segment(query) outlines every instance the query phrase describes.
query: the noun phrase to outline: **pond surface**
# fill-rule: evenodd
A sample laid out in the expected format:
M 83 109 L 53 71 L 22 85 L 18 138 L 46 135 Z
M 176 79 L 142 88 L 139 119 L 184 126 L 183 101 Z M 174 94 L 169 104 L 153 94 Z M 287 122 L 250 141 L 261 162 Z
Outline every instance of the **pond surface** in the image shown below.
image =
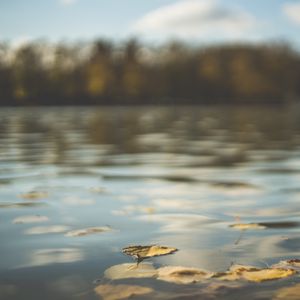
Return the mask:
M 300 283 L 299 275 L 283 279 L 256 283 L 240 280 L 233 282 L 208 280 L 186 285 L 150 278 L 131 278 L 115 280 L 104 277 L 104 271 L 112 266 L 134 262 L 133 258 L 122 253 L 122 248 L 131 245 L 160 245 L 179 248 L 175 254 L 147 259 L 147 263 L 155 268 L 166 266 L 192 267 L 217 272 L 226 272 L 232 265 L 239 264 L 265 268 L 282 260 L 300 259 L 300 110 L 289 108 L 176 107 L 162 108 L 94 108 L 79 107 L 75 108 L 1 108 L 0 116 L 0 299 L 102 299 L 94 290 L 99 285 L 136 285 L 150 288 L 152 292 L 132 297 L 138 299 L 241 299 L 281 299 L 282 289 Z M 240 229 L 229 226 L 237 223 L 248 224 L 262 224 L 261 228 Z M 95 229 L 79 234 L 73 231 L 91 227 Z M 115 295 L 108 295 L 105 299 L 120 299 Z

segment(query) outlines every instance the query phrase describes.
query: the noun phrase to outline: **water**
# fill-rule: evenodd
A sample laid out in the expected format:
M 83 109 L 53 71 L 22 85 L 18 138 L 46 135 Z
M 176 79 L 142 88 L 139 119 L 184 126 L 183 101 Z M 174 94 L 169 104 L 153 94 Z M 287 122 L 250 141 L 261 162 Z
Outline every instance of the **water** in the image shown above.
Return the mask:
M 216 272 L 224 272 L 233 264 L 251 265 L 265 267 L 284 259 L 300 258 L 299 218 L 300 214 L 300 111 L 292 108 L 231 108 L 177 107 L 169 108 L 1 108 L 0 117 L 0 299 L 100 299 L 93 290 L 100 283 L 118 284 L 122 283 L 146 286 L 155 290 L 152 294 L 136 297 L 142 299 L 233 299 L 242 295 L 244 299 L 271 299 L 278 289 L 300 282 L 298 276 L 256 284 L 244 282 L 237 286 L 223 282 L 221 288 L 212 288 L 211 282 L 186 285 L 165 282 L 153 278 L 110 281 L 103 277 L 104 270 L 114 265 L 133 262 L 132 258 L 122 254 L 122 248 L 129 245 L 146 245 L 157 244 L 179 248 L 178 253 L 148 260 L 157 267 L 169 265 L 200 268 Z M 65 234 L 71 230 L 106 226 L 110 231 L 71 238 Z M 265 223 L 267 229 L 239 231 L 229 226 L 233 223 Z

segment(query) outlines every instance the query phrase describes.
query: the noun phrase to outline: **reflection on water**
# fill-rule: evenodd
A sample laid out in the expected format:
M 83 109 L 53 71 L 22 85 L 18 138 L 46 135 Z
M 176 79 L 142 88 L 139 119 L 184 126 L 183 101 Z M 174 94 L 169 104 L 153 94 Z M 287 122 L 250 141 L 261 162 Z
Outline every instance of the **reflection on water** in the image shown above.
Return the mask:
M 97 299 L 93 282 L 97 279 L 103 280 L 103 272 L 110 267 L 133 262 L 120 252 L 124 246 L 160 244 L 178 248 L 177 254 L 151 259 L 158 266 L 168 265 L 199 268 L 214 271 L 225 271 L 234 263 L 264 266 L 289 258 L 299 258 L 300 176 L 300 111 L 287 108 L 200 108 L 81 108 L 59 108 L 2 109 L 0 113 L 0 248 L 0 298 L 7 299 L 51 299 Z M 240 283 L 225 284 L 215 283 L 179 286 L 174 283 L 163 283 L 147 278 L 119 280 L 115 283 L 149 287 L 154 293 L 137 297 L 145 299 L 194 299 L 203 295 L 208 299 L 232 299 L 241 295 L 247 299 L 270 299 L 277 289 L 289 286 L 291 281 L 299 282 L 298 276 L 266 284 L 235 286 Z M 263 226 L 264 230 L 238 230 L 229 226 L 236 223 L 256 223 Z M 109 228 L 113 230 L 90 230 L 88 235 L 67 236 L 66 232 L 80 232 L 92 228 Z

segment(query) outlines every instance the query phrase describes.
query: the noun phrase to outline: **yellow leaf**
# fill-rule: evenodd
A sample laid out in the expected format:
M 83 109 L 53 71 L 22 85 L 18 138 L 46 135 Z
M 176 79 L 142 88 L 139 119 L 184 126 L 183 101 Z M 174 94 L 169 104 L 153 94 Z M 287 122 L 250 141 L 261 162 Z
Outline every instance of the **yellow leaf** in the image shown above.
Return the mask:
M 103 284 L 105 285 L 100 285 L 95 288 L 94 290 L 97 295 L 101 296 L 103 300 L 112 300 L 127 299 L 135 295 L 142 295 L 150 293 L 154 290 L 152 288 L 134 285 L 122 285 L 124 284 L 117 285 Z
M 270 268 L 269 269 L 265 269 L 253 271 L 247 271 L 242 273 L 242 277 L 248 281 L 259 282 L 270 280 L 285 278 L 295 274 L 296 273 L 294 270 L 290 269 L 274 268 L 275 269 Z
M 122 249 L 123 253 L 127 254 L 140 260 L 152 257 L 165 255 L 170 254 L 171 254 L 177 251 L 178 249 L 170 247 L 154 245 L 144 246 L 137 245 L 139 246 L 129 246 Z
M 91 234 L 97 233 L 101 233 L 113 230 L 108 226 L 104 226 L 102 227 L 91 227 L 83 229 L 76 230 L 70 231 L 65 234 L 65 236 L 70 237 L 76 237 L 85 236 Z
M 25 199 L 37 199 L 46 198 L 48 197 L 48 193 L 47 192 L 39 191 L 31 191 L 27 193 L 20 194 L 21 197 Z
M 179 284 L 188 284 L 197 282 L 205 280 L 211 277 L 214 273 L 195 268 L 191 268 L 178 266 L 166 266 L 168 267 L 163 267 L 158 269 L 158 279 Z
M 14 219 L 13 219 L 12 223 L 15 224 L 22 224 L 33 223 L 46 222 L 50 219 L 46 216 L 36 215 L 28 215 L 24 216 L 21 216 Z
M 284 278 L 293 275 L 297 273 L 294 269 L 274 268 L 268 268 L 262 269 L 250 266 L 237 265 L 233 265 L 228 272 L 216 274 L 214 277 L 223 280 L 230 280 L 228 281 L 243 279 L 254 282 L 259 282 Z
M 242 230 L 248 230 L 250 229 L 255 230 L 259 229 L 258 230 L 264 229 L 267 227 L 258 223 L 239 223 L 237 224 L 233 224 L 229 226 L 235 229 Z

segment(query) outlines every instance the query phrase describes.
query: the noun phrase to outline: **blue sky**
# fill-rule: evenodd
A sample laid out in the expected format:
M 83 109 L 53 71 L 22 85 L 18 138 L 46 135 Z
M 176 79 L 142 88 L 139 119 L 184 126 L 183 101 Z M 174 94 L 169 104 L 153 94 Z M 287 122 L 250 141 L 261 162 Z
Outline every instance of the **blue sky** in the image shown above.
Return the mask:
M 201 42 L 208 43 L 212 42 L 286 40 L 300 48 L 300 0 L 180 0 L 176 1 L 170 0 L 1 0 L 0 5 L 0 40 L 8 40 L 14 43 L 33 39 L 44 38 L 52 41 L 63 40 L 87 40 L 99 37 L 109 38 L 117 40 L 135 36 L 148 41 L 163 41 L 167 39 L 178 38 L 193 42 Z

